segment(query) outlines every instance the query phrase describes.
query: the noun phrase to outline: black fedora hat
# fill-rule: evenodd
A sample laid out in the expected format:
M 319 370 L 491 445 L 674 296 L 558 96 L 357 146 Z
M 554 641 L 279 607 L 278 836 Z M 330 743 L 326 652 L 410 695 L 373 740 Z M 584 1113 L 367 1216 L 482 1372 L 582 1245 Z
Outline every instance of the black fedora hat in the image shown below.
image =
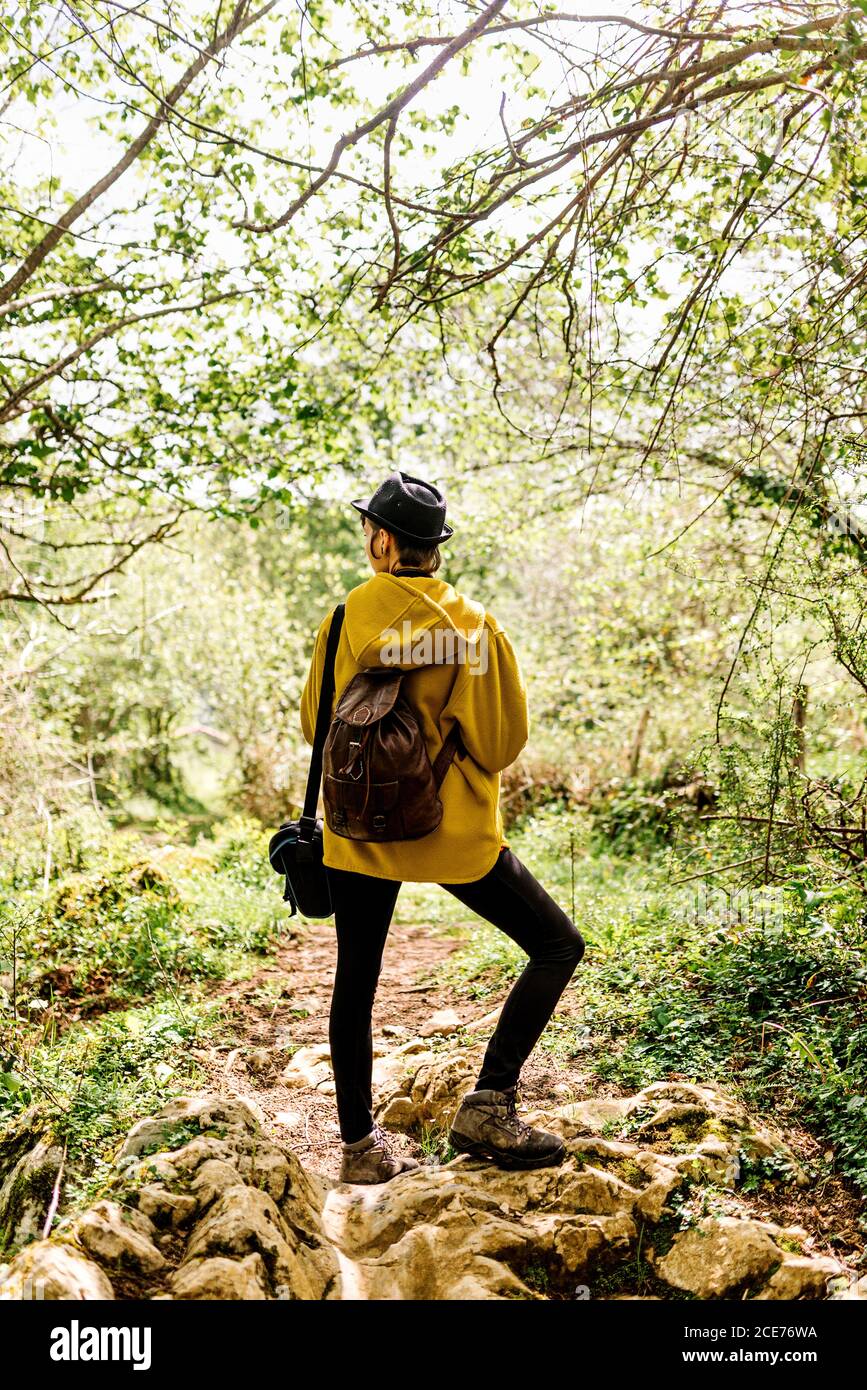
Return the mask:
M 375 491 L 367 503 L 359 499 L 352 501 L 351 505 L 398 536 L 419 544 L 432 546 L 448 539 L 453 533 L 453 528 L 446 523 L 446 502 L 443 493 L 433 485 L 401 471 L 394 471 Z

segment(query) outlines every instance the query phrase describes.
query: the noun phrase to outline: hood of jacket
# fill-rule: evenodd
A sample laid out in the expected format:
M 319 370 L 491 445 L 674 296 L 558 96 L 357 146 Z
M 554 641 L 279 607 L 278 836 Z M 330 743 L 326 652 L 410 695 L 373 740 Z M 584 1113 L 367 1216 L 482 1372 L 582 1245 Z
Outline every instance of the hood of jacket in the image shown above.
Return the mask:
M 344 628 L 353 658 L 360 667 L 393 666 L 408 669 L 421 664 L 451 663 L 463 644 L 476 648 L 481 642 L 485 624 L 485 609 L 482 605 L 461 595 L 445 580 L 432 576 L 397 576 L 382 571 L 348 592 L 345 604 Z

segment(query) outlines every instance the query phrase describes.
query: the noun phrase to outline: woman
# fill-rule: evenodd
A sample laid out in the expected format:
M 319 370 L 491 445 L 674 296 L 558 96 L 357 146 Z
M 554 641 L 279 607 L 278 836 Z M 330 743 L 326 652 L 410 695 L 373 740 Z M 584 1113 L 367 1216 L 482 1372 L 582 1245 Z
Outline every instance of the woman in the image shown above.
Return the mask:
M 582 934 L 506 844 L 499 804 L 500 772 L 515 760 L 528 738 L 527 693 L 512 644 L 495 618 L 435 574 L 441 563 L 438 545 L 452 535 L 441 490 L 403 472 L 394 472 L 366 502 L 356 500 L 373 577 L 349 591 L 335 661 L 335 702 L 354 674 L 385 663 L 407 669 L 401 689 L 415 710 L 431 761 L 456 723 L 464 749 L 452 761 L 438 792 L 444 809 L 440 826 L 420 839 L 376 843 L 344 838 L 323 827 L 323 857 L 334 907 L 338 952 L 328 1031 L 343 1151 L 341 1182 L 379 1183 L 420 1165 L 391 1151 L 386 1133 L 372 1120 L 372 1010 L 385 944 L 401 881 L 436 882 L 519 944 L 530 958 L 504 1003 L 475 1087 L 462 1100 L 448 1137 L 457 1150 L 491 1158 L 502 1166 L 532 1168 L 561 1162 L 565 1151 L 558 1136 L 526 1126 L 516 1115 L 518 1073 L 542 1032 L 586 948 Z M 300 708 L 303 734 L 312 745 L 331 612 L 320 626 Z

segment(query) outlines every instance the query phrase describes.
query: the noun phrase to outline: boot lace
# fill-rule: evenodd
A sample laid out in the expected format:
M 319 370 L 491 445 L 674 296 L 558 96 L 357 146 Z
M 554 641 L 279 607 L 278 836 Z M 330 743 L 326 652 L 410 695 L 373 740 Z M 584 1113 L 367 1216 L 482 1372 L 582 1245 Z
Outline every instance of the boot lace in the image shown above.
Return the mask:
M 532 1133 L 532 1127 L 519 1118 L 516 1111 L 517 1103 L 517 1087 L 506 1095 L 506 1115 L 519 1138 L 528 1139 Z
M 390 1156 L 394 1156 L 391 1148 L 388 1134 L 379 1124 L 374 1122 L 372 1133 L 374 1134 L 374 1145 L 382 1148 L 385 1153 Z

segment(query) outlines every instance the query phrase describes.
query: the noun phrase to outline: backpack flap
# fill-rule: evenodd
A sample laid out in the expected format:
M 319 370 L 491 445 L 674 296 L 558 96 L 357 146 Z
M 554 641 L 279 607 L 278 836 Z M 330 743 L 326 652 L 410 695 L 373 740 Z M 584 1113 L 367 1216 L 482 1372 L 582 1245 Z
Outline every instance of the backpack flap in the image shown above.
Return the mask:
M 363 751 L 374 728 L 393 708 L 399 694 L 403 672 L 395 669 L 387 670 L 375 669 L 360 672 L 350 680 L 335 710 L 334 719 L 351 730 L 342 765 L 337 769 L 340 776 L 356 780 L 362 776 L 364 764 Z
M 399 669 L 382 669 L 374 668 L 360 673 L 351 679 L 334 711 L 335 717 L 352 726 L 369 726 L 379 721 L 391 711 L 398 697 L 404 672 Z

